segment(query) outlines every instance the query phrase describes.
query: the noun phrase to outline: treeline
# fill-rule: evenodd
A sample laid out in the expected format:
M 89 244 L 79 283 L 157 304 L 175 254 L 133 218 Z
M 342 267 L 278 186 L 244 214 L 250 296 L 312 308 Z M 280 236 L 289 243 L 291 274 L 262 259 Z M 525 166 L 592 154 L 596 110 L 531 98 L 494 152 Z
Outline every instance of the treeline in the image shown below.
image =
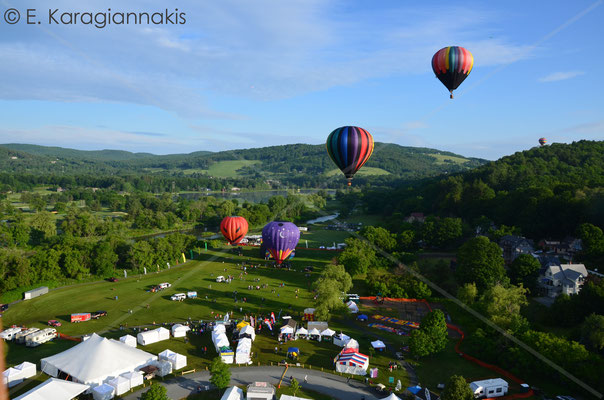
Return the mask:
M 588 222 L 600 227 L 604 226 L 604 142 L 580 141 L 569 145 L 555 144 L 514 154 L 470 171 L 444 178 L 433 179 L 418 183 L 406 184 L 394 190 L 374 189 L 350 194 L 350 202 L 360 204 L 367 212 L 387 215 L 392 227 L 400 225 L 405 217 L 412 212 L 421 212 L 434 215 L 459 217 L 475 226 L 489 221 L 495 224 L 517 227 L 522 234 L 531 237 L 562 238 L 576 233 L 580 224 Z

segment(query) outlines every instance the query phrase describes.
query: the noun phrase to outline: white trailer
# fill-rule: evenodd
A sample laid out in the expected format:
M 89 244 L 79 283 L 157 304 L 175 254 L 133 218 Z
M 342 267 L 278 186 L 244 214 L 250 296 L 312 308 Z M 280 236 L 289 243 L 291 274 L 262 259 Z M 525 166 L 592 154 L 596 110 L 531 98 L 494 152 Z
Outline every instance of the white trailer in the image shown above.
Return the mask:
M 22 328 L 18 327 L 13 327 L 15 328 L 10 328 L 3 330 L 5 331 L 0 332 L 0 338 L 1 338 L 7 341 L 13 340 L 13 339 L 18 333 L 22 331 Z
M 475 398 L 491 398 L 500 397 L 506 395 L 508 391 L 508 383 L 504 380 L 500 378 L 492 379 L 470 382 L 470 387 L 473 393 Z
M 22 331 L 16 334 L 14 338 L 15 342 L 23 344 L 24 342 L 25 344 L 26 336 L 27 336 L 34 333 L 39 331 L 41 329 L 37 328 L 29 328 L 27 329 Z
M 56 329 L 52 328 L 47 328 L 29 335 L 26 338 L 26 347 L 36 347 L 53 339 L 57 336 Z
M 43 286 L 29 291 L 24 292 L 24 300 L 26 300 L 34 298 L 42 295 L 48 293 L 49 290 L 48 287 Z

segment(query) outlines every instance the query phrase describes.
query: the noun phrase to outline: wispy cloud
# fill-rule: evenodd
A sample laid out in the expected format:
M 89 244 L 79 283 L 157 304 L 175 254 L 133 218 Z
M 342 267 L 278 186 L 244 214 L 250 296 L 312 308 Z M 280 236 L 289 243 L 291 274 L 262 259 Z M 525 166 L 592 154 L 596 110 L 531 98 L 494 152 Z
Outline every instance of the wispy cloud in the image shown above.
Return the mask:
M 584 75 L 586 73 L 583 71 L 570 71 L 566 72 L 555 72 L 548 75 L 539 79 L 540 82 L 552 82 L 566 80 L 574 78 L 578 76 Z

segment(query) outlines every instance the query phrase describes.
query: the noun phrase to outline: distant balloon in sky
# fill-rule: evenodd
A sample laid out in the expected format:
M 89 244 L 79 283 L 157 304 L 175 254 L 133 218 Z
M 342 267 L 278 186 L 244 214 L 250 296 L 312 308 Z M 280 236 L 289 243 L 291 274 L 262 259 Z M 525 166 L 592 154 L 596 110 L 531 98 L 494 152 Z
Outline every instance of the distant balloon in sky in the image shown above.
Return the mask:
M 345 126 L 334 130 L 327 138 L 326 146 L 328 154 L 332 160 L 344 174 L 348 181 L 349 186 L 354 175 L 368 160 L 371 156 L 374 148 L 374 143 L 372 135 L 364 129 L 353 126 Z
M 242 217 L 238 216 L 226 216 L 222 221 L 220 225 L 220 229 L 223 235 L 228 242 L 232 245 L 238 244 L 244 237 L 248 231 L 248 223 L 246 219 Z
M 450 92 L 450 98 L 453 99 L 453 90 L 457 89 L 462 82 L 467 78 L 473 67 L 473 57 L 471 53 L 463 47 L 455 46 L 449 46 L 442 49 L 435 53 L 432 59 L 432 68 L 437 77 Z
M 546 138 L 543 137 L 539 139 L 539 144 L 542 146 L 544 146 L 547 142 Z
M 290 222 L 274 221 L 267 224 L 262 231 L 262 237 L 264 246 L 268 250 L 275 261 L 280 264 L 292 254 L 300 238 L 300 232 L 298 227 L 294 224 Z

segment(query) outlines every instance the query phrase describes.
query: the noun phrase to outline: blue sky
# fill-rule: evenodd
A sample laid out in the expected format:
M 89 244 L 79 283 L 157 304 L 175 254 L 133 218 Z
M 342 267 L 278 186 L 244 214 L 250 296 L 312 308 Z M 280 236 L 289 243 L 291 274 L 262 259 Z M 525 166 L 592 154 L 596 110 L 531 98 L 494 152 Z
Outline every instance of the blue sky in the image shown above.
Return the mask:
M 7 24 L 0 18 L 0 118 L 0 143 L 28 143 L 86 149 L 118 149 L 159 154 L 255 147 L 291 143 L 322 143 L 332 130 L 343 125 L 359 125 L 373 134 L 375 141 L 436 148 L 470 156 L 493 159 L 535 146 L 542 135 L 550 142 L 570 142 L 582 139 L 604 140 L 604 1 L 439 1 L 271 0 L 206 0 L 103 2 L 4 0 L 0 2 L 0 15 L 13 6 L 24 16 L 27 8 L 36 9 L 42 24 Z M 186 13 L 185 25 L 116 25 L 100 29 L 87 25 L 47 25 L 48 8 L 66 12 L 130 12 L 175 10 Z M 474 69 L 452 100 L 429 66 L 432 54 L 446 45 L 461 45 L 474 53 Z

